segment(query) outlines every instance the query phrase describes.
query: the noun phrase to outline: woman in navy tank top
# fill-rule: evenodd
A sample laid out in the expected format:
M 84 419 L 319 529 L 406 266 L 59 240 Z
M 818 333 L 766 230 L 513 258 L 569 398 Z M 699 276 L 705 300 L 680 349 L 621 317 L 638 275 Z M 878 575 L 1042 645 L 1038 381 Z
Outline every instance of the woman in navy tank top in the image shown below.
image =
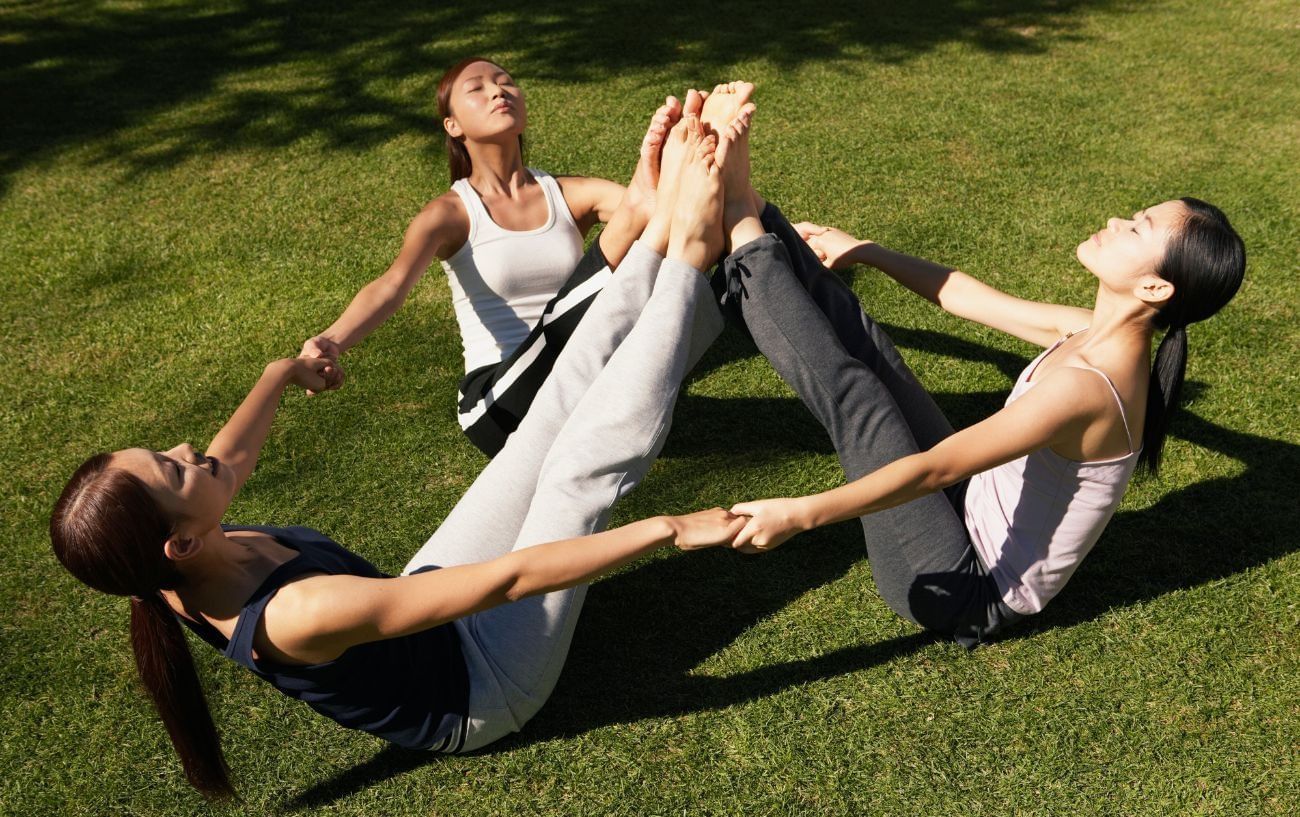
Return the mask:
M 282 394 L 290 384 L 319 391 L 338 378 L 335 361 L 305 356 L 273 362 L 203 454 L 186 444 L 164 451 L 135 448 L 92 457 L 75 472 L 55 506 L 50 527 L 55 554 L 69 571 L 92 588 L 131 598 L 131 640 L 142 680 L 167 728 L 191 783 L 211 797 L 231 794 L 229 775 L 181 625 L 286 694 L 338 722 L 402 746 L 450 752 L 476 750 L 521 727 L 546 702 L 564 663 L 589 580 L 663 546 L 694 549 L 726 544 L 745 520 L 719 508 L 683 516 L 662 516 L 603 531 L 613 503 L 643 478 L 666 438 L 678 390 L 693 348 L 712 341 L 722 320 L 704 274 L 724 248 L 722 150 L 701 124 L 703 95 L 690 91 L 670 131 L 654 120 L 638 170 L 656 181 L 657 206 L 636 241 L 620 247 L 621 273 L 597 296 L 521 425 L 399 577 L 392 577 L 309 527 L 222 526 L 227 508 L 254 468 Z M 724 104 L 743 131 L 753 106 Z

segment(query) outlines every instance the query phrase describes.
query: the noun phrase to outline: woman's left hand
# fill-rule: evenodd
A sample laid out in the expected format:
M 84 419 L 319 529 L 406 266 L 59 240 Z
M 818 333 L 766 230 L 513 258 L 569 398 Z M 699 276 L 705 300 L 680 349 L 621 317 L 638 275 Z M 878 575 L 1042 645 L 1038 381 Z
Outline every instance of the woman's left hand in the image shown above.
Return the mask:
M 336 361 L 328 358 L 312 357 L 291 358 L 290 382 L 303 388 L 315 392 L 338 387 L 342 383 L 343 373 Z
M 666 517 L 674 532 L 673 545 L 682 550 L 694 550 L 720 546 L 729 544 L 737 534 L 746 520 L 719 507 L 686 515 Z
M 732 548 L 745 553 L 758 553 L 774 549 L 796 534 L 814 527 L 808 520 L 803 501 L 799 499 L 778 498 L 738 503 L 732 507 L 731 512 L 747 518 L 747 522 L 731 542 Z

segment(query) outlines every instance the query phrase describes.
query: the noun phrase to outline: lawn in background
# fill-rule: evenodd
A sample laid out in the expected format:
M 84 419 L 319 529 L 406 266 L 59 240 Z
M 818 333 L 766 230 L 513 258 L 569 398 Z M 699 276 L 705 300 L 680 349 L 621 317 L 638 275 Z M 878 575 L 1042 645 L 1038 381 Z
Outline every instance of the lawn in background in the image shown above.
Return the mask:
M 1185 411 L 1174 421 L 1162 479 L 1135 482 L 1103 540 L 1050 608 L 999 643 L 968 653 L 904 623 L 879 601 L 854 524 L 814 531 L 757 560 L 722 552 L 655 555 L 594 586 L 556 694 L 523 733 L 476 757 L 400 752 L 320 718 L 193 642 L 242 798 L 230 811 L 353 814 L 1293 814 L 1300 802 L 1300 605 L 1297 249 L 1300 245 L 1300 14 L 1292 3 L 1080 0 L 745 3 L 514 0 L 459 8 L 424 2 L 0 3 L 0 318 L 8 364 L 0 383 L 0 595 L 0 812 L 7 814 L 192 814 L 203 810 L 136 684 L 126 634 L 127 603 L 83 589 L 50 556 L 47 512 L 68 474 L 92 451 L 207 442 L 269 359 L 292 354 L 394 257 L 407 220 L 448 185 L 432 98 L 440 71 L 466 54 L 487 53 L 515 72 L 529 99 L 528 161 L 549 171 L 627 179 L 646 120 L 663 95 L 739 77 L 757 83 L 753 177 L 793 220 L 813 219 L 963 268 L 1021 296 L 1089 304 L 1094 285 L 1071 251 L 1107 218 L 1188 193 L 1222 205 L 1248 242 L 1249 276 L 1233 307 L 1192 331 Z M 350 381 L 339 394 L 287 396 L 260 468 L 230 511 L 231 522 L 312 525 L 393 572 L 438 524 L 486 461 L 459 434 L 453 412 L 461 355 L 444 277 L 434 268 L 397 316 L 344 359 Z M 614 521 L 827 488 L 843 477 L 824 435 L 740 332 L 728 331 L 688 383 L 663 457 Z M 1034 349 L 937 311 L 877 274 L 857 269 L 848 278 L 959 427 L 996 409 Z

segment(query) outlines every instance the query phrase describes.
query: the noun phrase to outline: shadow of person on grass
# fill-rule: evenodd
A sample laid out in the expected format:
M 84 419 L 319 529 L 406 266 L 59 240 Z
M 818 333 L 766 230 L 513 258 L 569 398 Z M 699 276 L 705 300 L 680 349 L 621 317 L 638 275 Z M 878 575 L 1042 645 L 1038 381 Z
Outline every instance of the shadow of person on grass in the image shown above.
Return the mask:
M 521 734 L 499 742 L 486 751 L 505 751 L 535 742 L 568 737 L 612 725 L 720 709 L 766 697 L 798 685 L 867 669 L 913 653 L 942 639 L 922 631 L 804 659 L 773 664 L 728 677 L 693 676 L 693 669 L 804 593 L 837 580 L 865 555 L 858 524 L 849 522 L 806 533 L 772 553 L 752 559 L 721 551 L 660 559 L 592 585 L 564 674 L 551 700 Z M 1009 630 L 1008 639 L 1031 638 L 1042 631 L 1089 622 L 1114 609 L 1134 606 L 1267 564 L 1297 549 L 1296 531 L 1300 515 L 1286 487 L 1300 481 L 1300 445 L 1221 427 L 1184 410 L 1173 420 L 1170 435 L 1230 458 L 1243 466 L 1236 475 L 1205 480 L 1168 493 L 1149 508 L 1120 512 L 1062 593 L 1044 611 Z M 284 804 L 290 811 L 317 806 L 436 760 L 427 754 L 387 748 L 368 761 L 323 781 Z M 1193 402 L 1204 386 L 1189 382 L 1185 393 Z

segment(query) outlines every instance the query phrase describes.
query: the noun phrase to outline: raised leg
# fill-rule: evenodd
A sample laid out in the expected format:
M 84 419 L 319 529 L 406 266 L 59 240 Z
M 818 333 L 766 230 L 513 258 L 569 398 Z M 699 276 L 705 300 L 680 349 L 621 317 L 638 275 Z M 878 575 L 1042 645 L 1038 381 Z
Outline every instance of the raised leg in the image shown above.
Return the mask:
M 546 457 L 531 508 L 516 541 L 516 550 L 556 539 L 586 535 L 604 527 L 614 502 L 642 479 L 664 443 L 690 350 L 684 341 L 694 330 L 697 309 L 705 309 L 713 316 L 706 330 L 710 339 L 722 329 L 721 318 L 713 304 L 710 288 L 697 268 L 708 265 L 721 247 L 720 190 L 716 169 L 710 170 L 711 149 L 697 125 L 688 143 L 695 156 L 685 169 L 670 229 L 669 257 L 662 262 L 653 294 L 634 327 L 572 411 Z M 583 586 L 523 600 L 476 614 L 461 624 L 472 676 L 491 689 L 470 700 L 475 733 L 468 746 L 480 745 L 521 727 L 549 697 L 563 666 L 586 591 Z
M 737 306 L 759 349 L 828 431 L 849 481 L 920 449 L 900 404 L 874 369 L 845 349 L 834 326 L 794 273 L 787 245 L 769 233 L 745 245 L 725 260 L 725 270 L 742 276 L 746 284 Z M 882 597 L 898 614 L 935 629 L 942 626 L 943 606 L 931 607 L 928 599 L 913 594 L 919 576 L 951 573 L 967 562 L 971 549 L 962 518 L 943 494 L 936 494 L 860 519 L 874 578 Z

